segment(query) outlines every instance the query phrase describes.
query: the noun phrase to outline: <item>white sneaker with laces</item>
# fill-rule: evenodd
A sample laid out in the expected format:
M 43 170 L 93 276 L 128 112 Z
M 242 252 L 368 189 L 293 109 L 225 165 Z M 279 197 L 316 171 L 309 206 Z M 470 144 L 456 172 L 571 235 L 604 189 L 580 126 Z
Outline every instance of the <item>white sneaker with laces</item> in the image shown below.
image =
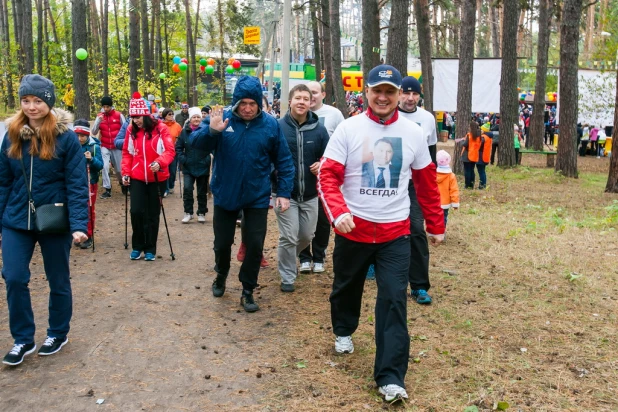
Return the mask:
M 206 222 L 205 215 L 201 214 L 196 215 L 198 216 L 198 222 L 200 223 L 204 223 Z
M 397 399 L 408 399 L 407 393 L 405 389 L 395 384 L 390 384 L 379 387 L 379 393 L 385 396 L 384 397 L 385 401 L 390 402 Z
M 302 262 L 300 265 L 300 269 L 298 270 L 302 273 L 306 273 L 311 272 L 311 263 L 309 262 Z
M 188 223 L 189 221 L 193 219 L 193 215 L 189 214 L 190 213 L 185 213 L 183 219 L 182 218 L 182 223 Z
M 335 350 L 336 352 L 341 354 L 345 353 L 349 353 L 350 354 L 354 352 L 354 347 L 351 336 L 347 336 L 343 337 L 338 336 L 336 337 L 335 346 Z
M 316 273 L 321 273 L 325 271 L 324 263 L 315 262 L 313 265 L 313 272 Z

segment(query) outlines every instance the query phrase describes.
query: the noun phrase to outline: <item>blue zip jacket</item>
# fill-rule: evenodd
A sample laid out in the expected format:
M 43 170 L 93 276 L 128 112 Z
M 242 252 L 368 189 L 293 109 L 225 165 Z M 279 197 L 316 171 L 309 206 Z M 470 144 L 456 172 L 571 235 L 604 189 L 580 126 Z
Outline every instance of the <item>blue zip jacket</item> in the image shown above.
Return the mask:
M 53 112 L 57 118 L 57 132 L 55 154 L 51 160 L 43 160 L 36 156 L 32 157 L 29 153 L 30 144 L 35 132 L 29 126 L 24 126 L 19 134 L 22 141 L 22 157 L 28 182 L 24 178 L 20 159 L 8 158 L 8 150 L 11 143 L 7 134 L 0 149 L 0 223 L 2 227 L 18 230 L 34 230 L 34 218 L 28 204 L 28 193 L 26 184 L 32 181 L 31 190 L 35 207 L 52 203 L 65 203 L 68 207 L 70 229 L 71 233 L 79 231 L 87 234 L 89 189 L 87 176 L 84 171 L 87 165 L 77 136 L 68 126 L 73 117 L 69 113 L 55 108 Z M 6 122 L 8 126 L 15 118 L 10 118 Z
M 214 157 L 212 181 L 212 189 L 215 204 L 226 210 L 239 210 L 245 208 L 268 208 L 271 194 L 270 175 L 272 164 L 277 172 L 277 183 L 276 192 L 278 197 L 290 199 L 294 184 L 295 170 L 290 150 L 276 119 L 262 111 L 262 87 L 257 77 L 243 76 L 238 80 L 233 95 L 232 110 L 225 112 L 223 118 L 230 120 L 224 132 L 219 132 L 209 127 L 209 121 L 205 120 L 190 136 L 191 145 L 204 151 L 214 151 Z M 259 110 L 255 118 L 247 122 L 240 118 L 236 113 L 239 103 L 244 98 L 249 98 L 257 102 Z
M 120 130 L 114 140 L 114 144 L 116 149 L 121 150 L 123 149 L 127 129 L 131 121 L 131 117 L 127 117 Z
M 90 160 L 86 160 L 86 165 L 90 167 L 90 184 L 97 184 L 99 180 L 99 172 L 103 169 L 104 165 L 101 152 L 100 143 L 96 138 L 90 136 L 88 141 L 81 146 L 82 149 L 82 153 L 89 152 L 91 153 L 92 157 Z

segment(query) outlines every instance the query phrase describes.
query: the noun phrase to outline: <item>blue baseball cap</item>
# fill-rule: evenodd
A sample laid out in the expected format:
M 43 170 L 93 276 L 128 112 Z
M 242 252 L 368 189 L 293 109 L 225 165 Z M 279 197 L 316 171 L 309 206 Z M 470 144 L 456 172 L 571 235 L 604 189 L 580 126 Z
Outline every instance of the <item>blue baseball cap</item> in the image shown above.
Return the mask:
M 383 84 L 388 84 L 400 89 L 402 82 L 402 78 L 400 73 L 397 69 L 392 66 L 388 65 L 380 65 L 375 67 L 369 72 L 366 84 L 368 88 L 369 87 L 374 87 Z

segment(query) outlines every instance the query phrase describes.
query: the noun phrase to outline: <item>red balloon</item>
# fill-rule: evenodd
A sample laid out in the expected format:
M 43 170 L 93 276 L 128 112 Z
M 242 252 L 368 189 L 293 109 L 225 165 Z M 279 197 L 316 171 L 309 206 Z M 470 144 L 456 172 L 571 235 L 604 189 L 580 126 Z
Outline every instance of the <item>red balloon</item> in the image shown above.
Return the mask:
M 204 72 L 206 67 L 202 65 L 200 67 L 200 71 L 203 72 Z
M 188 60 L 186 58 L 182 58 L 181 61 L 181 62 L 188 63 Z
M 232 67 L 235 69 L 239 69 L 241 66 L 241 62 L 237 60 L 234 60 L 232 63 Z
M 172 70 L 176 73 L 180 72 L 180 69 L 178 64 L 174 64 L 172 67 Z

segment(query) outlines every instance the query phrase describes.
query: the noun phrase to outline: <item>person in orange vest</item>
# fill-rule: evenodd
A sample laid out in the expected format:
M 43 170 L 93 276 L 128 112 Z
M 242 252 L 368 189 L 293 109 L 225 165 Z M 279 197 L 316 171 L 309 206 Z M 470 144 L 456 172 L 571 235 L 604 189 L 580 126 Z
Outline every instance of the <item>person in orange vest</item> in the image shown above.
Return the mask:
M 465 189 L 474 189 L 475 179 L 475 164 L 479 175 L 479 190 L 485 189 L 486 185 L 486 179 L 485 166 L 490 162 L 491 148 L 491 137 L 487 134 L 483 134 L 477 122 L 471 121 L 469 125 L 469 131 L 464 140 L 461 154 L 464 165 Z

